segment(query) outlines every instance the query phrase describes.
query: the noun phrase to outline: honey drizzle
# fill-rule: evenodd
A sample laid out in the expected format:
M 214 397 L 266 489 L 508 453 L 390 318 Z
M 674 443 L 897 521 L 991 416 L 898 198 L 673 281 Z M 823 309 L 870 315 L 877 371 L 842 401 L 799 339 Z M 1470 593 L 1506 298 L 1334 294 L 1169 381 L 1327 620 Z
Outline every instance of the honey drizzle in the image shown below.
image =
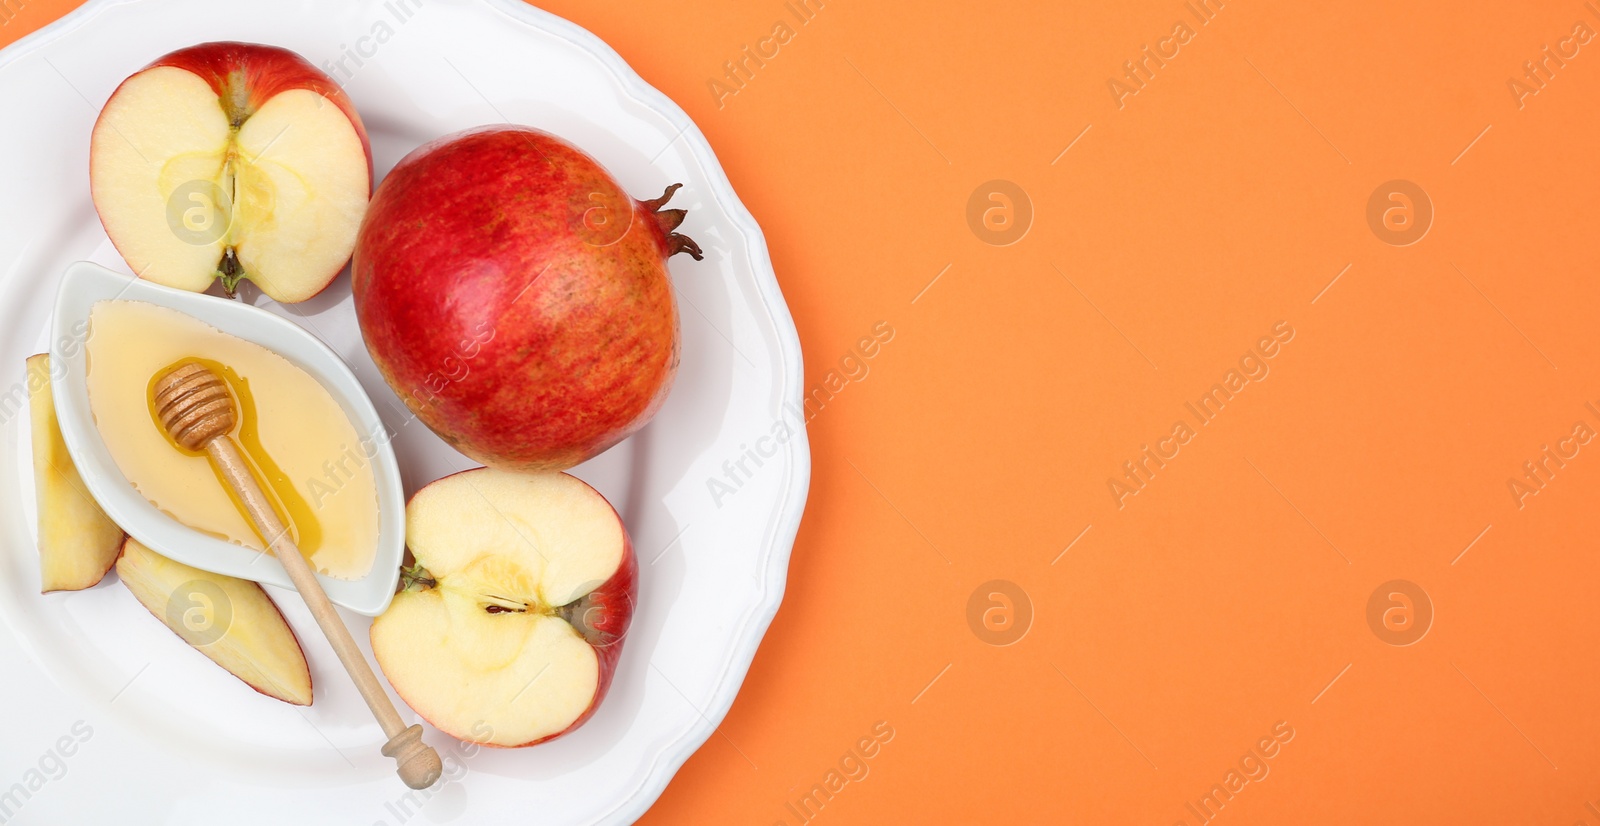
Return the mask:
M 229 435 L 239 444 L 254 476 L 280 519 L 289 529 L 291 539 L 309 560 L 322 546 L 322 529 L 314 511 L 300 494 L 263 445 L 258 432 L 255 400 L 247 380 L 230 367 L 214 360 L 188 356 L 155 373 L 147 385 L 146 402 L 151 421 L 172 448 L 188 456 L 205 458 L 221 486 L 245 522 L 267 548 L 270 543 L 252 521 L 244 504 L 208 453 L 189 449 L 179 444 L 161 422 L 155 400 L 155 385 L 159 378 L 187 363 L 201 364 L 223 377 L 233 398 L 237 412 L 235 426 Z

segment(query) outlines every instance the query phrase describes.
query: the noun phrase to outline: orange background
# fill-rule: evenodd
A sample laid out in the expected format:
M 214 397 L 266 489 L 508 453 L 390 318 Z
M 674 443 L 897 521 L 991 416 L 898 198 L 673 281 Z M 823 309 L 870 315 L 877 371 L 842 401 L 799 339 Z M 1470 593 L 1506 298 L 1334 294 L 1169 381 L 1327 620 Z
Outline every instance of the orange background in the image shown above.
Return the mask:
M 643 823 L 798 823 L 789 808 L 882 720 L 895 734 L 816 817 L 834 823 L 1200 823 L 1189 808 L 1282 720 L 1295 734 L 1216 817 L 1234 823 L 1600 823 L 1600 659 L 1599 560 L 1600 441 L 1585 447 L 1519 508 L 1506 482 L 1583 422 L 1600 429 L 1600 344 L 1593 226 L 1600 215 L 1600 40 L 1584 46 L 1520 104 L 1506 83 L 1581 22 L 1600 32 L 1600 3 L 1227 3 L 1203 26 L 1181 0 L 1070 4 L 831 0 L 720 107 L 708 83 L 789 14 L 780 0 L 612 4 L 551 0 L 544 6 L 594 31 L 696 119 L 765 232 L 805 349 L 808 385 L 817 386 L 879 321 L 897 334 L 810 423 L 815 473 L 783 606 L 721 731 L 687 763 Z M 1435 613 L 1426 637 L 1405 648 L 1384 642 L 1366 619 L 1373 589 L 1398 578 L 1420 585 Z M 994 178 L 1016 183 L 1032 202 L 1032 229 L 1012 246 L 990 246 L 968 225 L 968 198 Z M 1368 196 L 1392 178 L 1414 182 L 1433 204 L 1432 228 L 1417 244 L 1393 247 L 1368 221 Z M 1032 628 L 1012 646 L 988 645 L 969 622 L 968 597 L 995 579 L 1014 582 L 1032 605 Z M 1215 419 L 1202 427 L 1186 409 L 1281 320 L 1296 334 Z M 1185 420 L 1197 435 L 1119 508 L 1106 481 Z M 1106 83 L 1181 20 L 1195 33 L 1121 108 Z M 66 12 L 73 3 L 29 0 L 0 33 L 4 44 Z

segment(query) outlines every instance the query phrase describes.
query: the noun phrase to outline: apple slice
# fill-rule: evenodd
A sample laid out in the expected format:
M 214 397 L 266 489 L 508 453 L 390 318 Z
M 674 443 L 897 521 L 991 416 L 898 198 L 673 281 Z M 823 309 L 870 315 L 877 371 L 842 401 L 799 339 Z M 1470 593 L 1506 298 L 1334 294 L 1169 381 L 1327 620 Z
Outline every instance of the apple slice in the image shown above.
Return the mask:
M 99 583 L 115 562 L 123 541 L 123 531 L 106 515 L 90 495 L 64 443 L 53 403 L 49 354 L 37 354 L 26 359 L 27 384 L 30 400 L 31 438 L 37 509 L 37 527 L 42 592 L 85 589 Z
M 297 303 L 318 294 L 349 261 L 372 188 L 370 143 L 356 110 L 337 83 L 295 53 L 273 46 L 220 42 L 199 45 L 168 54 L 123 82 L 104 106 L 91 136 L 90 179 L 93 201 L 109 238 L 135 273 L 160 284 L 202 292 L 218 277 L 231 295 L 240 279 L 249 278 L 274 300 Z
M 631 542 L 617 512 L 595 489 L 565 473 L 522 474 L 479 468 L 440 479 L 419 491 L 407 506 L 407 540 L 418 566 L 406 570 L 405 588 L 370 628 L 373 653 L 397 693 L 423 718 L 457 739 L 499 747 L 526 747 L 570 732 L 590 717 L 607 692 L 631 617 L 636 593 L 637 564 Z
M 295 705 L 310 706 L 313 699 L 312 684 L 307 661 L 294 633 L 274 603 L 258 583 L 200 570 L 164 557 L 129 537 L 115 566 L 120 578 L 141 604 L 189 644 L 260 693 Z

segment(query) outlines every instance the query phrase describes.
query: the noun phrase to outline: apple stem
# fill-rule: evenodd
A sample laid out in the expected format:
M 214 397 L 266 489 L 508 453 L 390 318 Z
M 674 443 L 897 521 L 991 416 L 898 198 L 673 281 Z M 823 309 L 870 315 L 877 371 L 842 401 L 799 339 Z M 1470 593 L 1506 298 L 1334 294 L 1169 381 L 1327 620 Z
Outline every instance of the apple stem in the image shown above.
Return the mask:
M 665 234 L 668 248 L 667 257 L 684 252 L 688 253 L 696 260 L 703 260 L 703 252 L 699 245 L 689 237 L 675 231 L 685 220 L 687 213 L 685 209 L 662 209 L 676 191 L 682 187 L 682 183 L 676 183 L 667 187 L 663 195 L 655 199 L 640 202 L 640 206 L 654 216 L 661 230 Z
M 256 110 L 251 105 L 249 92 L 251 82 L 246 72 L 240 69 L 235 69 L 228 72 L 223 81 L 224 91 L 222 98 L 224 108 L 228 115 L 231 129 L 236 132 L 240 129 L 242 125 Z

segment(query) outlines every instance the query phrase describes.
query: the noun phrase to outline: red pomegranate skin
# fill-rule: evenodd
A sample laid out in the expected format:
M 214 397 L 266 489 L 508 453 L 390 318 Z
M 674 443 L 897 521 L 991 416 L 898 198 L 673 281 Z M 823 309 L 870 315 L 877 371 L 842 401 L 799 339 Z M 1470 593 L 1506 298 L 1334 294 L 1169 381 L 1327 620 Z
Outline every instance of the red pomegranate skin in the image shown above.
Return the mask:
M 649 421 L 668 394 L 679 360 L 678 316 L 666 261 L 676 251 L 700 252 L 692 241 L 674 232 L 685 212 L 659 209 L 676 187 L 654 202 L 636 202 L 595 160 L 577 148 L 548 133 L 521 126 L 494 126 L 448 136 L 422 146 L 403 159 L 379 186 L 359 232 L 352 266 L 354 299 L 365 345 L 388 384 L 423 423 L 465 455 L 488 466 L 515 471 L 564 469 L 585 461 L 624 439 Z

